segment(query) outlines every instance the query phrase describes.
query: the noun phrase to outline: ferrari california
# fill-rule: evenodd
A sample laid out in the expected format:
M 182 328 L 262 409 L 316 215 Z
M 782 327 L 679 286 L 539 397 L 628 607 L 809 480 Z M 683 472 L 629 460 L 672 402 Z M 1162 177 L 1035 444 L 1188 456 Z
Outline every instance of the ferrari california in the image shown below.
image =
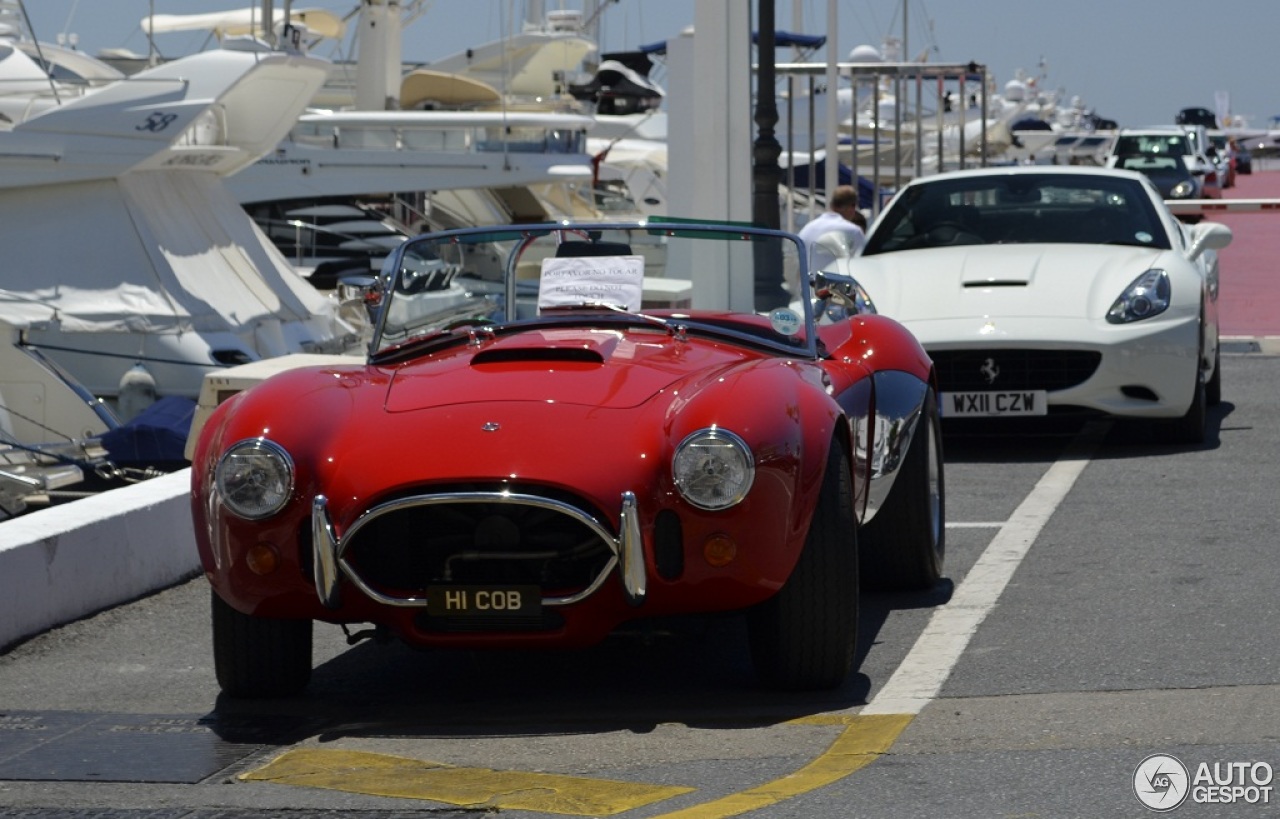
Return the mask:
M 652 222 L 620 224 L 551 224 L 462 229 L 412 238 L 390 254 L 367 299 L 376 326 L 366 359 L 313 363 L 273 375 L 224 399 L 201 421 L 192 450 L 192 507 L 200 556 L 212 589 L 211 627 L 217 680 L 226 696 L 251 698 L 291 696 L 309 684 L 314 623 L 337 624 L 357 639 L 393 637 L 419 648 L 559 649 L 589 646 L 650 618 L 744 614 L 754 666 L 764 683 L 791 690 L 840 686 L 854 663 L 861 588 L 929 590 L 942 575 L 945 546 L 942 441 L 933 367 L 922 346 L 900 323 L 867 310 L 847 277 L 807 272 L 798 236 L 742 226 Z
M 902 188 L 871 227 L 863 252 L 830 268 L 855 280 L 878 311 L 902 322 L 925 346 L 936 366 L 944 419 L 1084 412 L 1150 420 L 1162 437 L 1180 443 L 1198 443 L 1206 436 L 1206 407 L 1221 400 L 1218 324 L 1218 251 L 1231 242 L 1231 229 L 1216 223 L 1183 224 L 1175 217 L 1150 179 L 1134 171 L 1084 166 L 1014 166 L 964 170 L 917 178 Z

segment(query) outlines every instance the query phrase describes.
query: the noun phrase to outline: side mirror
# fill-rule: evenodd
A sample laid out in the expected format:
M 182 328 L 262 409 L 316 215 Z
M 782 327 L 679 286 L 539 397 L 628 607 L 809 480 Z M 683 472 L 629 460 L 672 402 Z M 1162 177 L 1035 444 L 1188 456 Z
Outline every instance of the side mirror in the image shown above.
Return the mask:
M 854 315 L 878 313 L 875 306 L 867 293 L 853 277 L 825 271 L 817 271 L 811 274 L 811 286 L 816 299 L 815 314 L 820 321 L 825 318 L 836 320 Z
M 1231 229 L 1223 224 L 1215 222 L 1200 222 L 1191 229 L 1191 244 L 1188 254 L 1189 258 L 1193 259 L 1197 258 L 1207 250 L 1219 250 L 1229 245 L 1233 239 L 1233 233 Z
M 379 310 L 383 300 L 383 290 L 381 277 L 370 275 L 355 275 L 341 278 L 338 283 L 337 294 L 341 314 L 349 320 L 356 317 L 361 309 L 363 310 L 363 319 L 371 325 L 376 324 Z

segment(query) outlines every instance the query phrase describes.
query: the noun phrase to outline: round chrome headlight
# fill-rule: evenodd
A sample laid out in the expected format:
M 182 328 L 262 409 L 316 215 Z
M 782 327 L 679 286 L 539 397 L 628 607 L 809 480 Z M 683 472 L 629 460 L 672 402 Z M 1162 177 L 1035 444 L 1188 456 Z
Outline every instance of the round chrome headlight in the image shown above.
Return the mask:
M 292 459 L 277 443 L 264 439 L 246 439 L 233 444 L 222 456 L 215 470 L 215 483 L 220 497 L 229 510 L 238 516 L 252 520 L 264 518 L 276 513 L 285 505 L 292 493 L 294 474 Z
M 745 442 L 735 434 L 722 429 L 708 428 L 690 434 L 678 445 L 673 459 L 672 470 L 674 481 L 681 495 L 691 504 L 704 510 L 721 510 L 737 504 L 745 497 L 753 482 L 755 470 L 753 455 Z

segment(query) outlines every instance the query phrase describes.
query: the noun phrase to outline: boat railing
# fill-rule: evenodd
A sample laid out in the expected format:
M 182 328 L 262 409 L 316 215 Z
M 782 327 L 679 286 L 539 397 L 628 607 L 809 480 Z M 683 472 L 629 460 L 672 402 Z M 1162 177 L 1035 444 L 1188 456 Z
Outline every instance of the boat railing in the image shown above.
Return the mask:
M 255 220 L 276 246 L 296 265 L 303 265 L 307 259 L 318 257 L 333 258 L 375 258 L 379 260 L 407 238 L 407 233 L 396 233 L 387 229 L 360 233 L 330 228 L 323 225 L 290 218 L 281 219 L 262 218 Z M 369 224 L 377 226 L 375 220 L 368 220 Z
M 325 122 L 323 117 L 313 118 L 303 117 L 291 131 L 290 138 L 296 143 L 320 148 L 477 153 L 505 153 L 581 154 L 586 151 L 585 130 L 574 127 L 550 127 L 535 125 L 504 124 L 494 121 L 484 124 L 448 123 L 427 123 Z
M 0 97 L 27 97 L 44 98 L 48 100 L 66 100 L 84 96 L 114 82 L 121 82 L 119 78 L 112 80 L 102 78 L 95 80 L 53 81 L 30 78 L 8 78 L 0 80 Z M 175 82 L 171 78 L 166 82 Z
M 178 89 L 184 88 L 190 82 L 184 78 L 138 77 L 122 77 L 110 78 L 101 77 L 97 78 L 78 78 L 74 80 L 42 80 L 34 78 L 20 78 L 0 79 L 0 108 L 10 121 L 7 125 L 24 122 L 29 118 L 96 93 L 109 86 L 121 83 L 139 84 L 146 83 Z M 160 87 L 159 91 L 168 93 L 168 88 Z

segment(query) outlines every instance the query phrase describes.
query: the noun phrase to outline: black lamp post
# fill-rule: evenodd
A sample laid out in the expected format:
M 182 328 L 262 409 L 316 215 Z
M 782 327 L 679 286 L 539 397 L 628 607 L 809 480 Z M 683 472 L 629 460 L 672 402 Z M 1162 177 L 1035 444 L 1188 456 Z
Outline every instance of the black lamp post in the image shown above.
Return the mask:
M 775 0 L 758 0 L 757 68 L 756 105 L 754 119 L 758 129 L 753 148 L 753 221 L 756 225 L 774 229 L 781 227 L 778 193 L 782 175 L 778 162 L 781 147 L 775 135 L 778 115 L 775 98 Z M 755 309 L 767 309 L 786 304 L 789 298 L 783 288 L 783 264 L 779 245 L 774 242 L 757 243 L 755 255 Z

